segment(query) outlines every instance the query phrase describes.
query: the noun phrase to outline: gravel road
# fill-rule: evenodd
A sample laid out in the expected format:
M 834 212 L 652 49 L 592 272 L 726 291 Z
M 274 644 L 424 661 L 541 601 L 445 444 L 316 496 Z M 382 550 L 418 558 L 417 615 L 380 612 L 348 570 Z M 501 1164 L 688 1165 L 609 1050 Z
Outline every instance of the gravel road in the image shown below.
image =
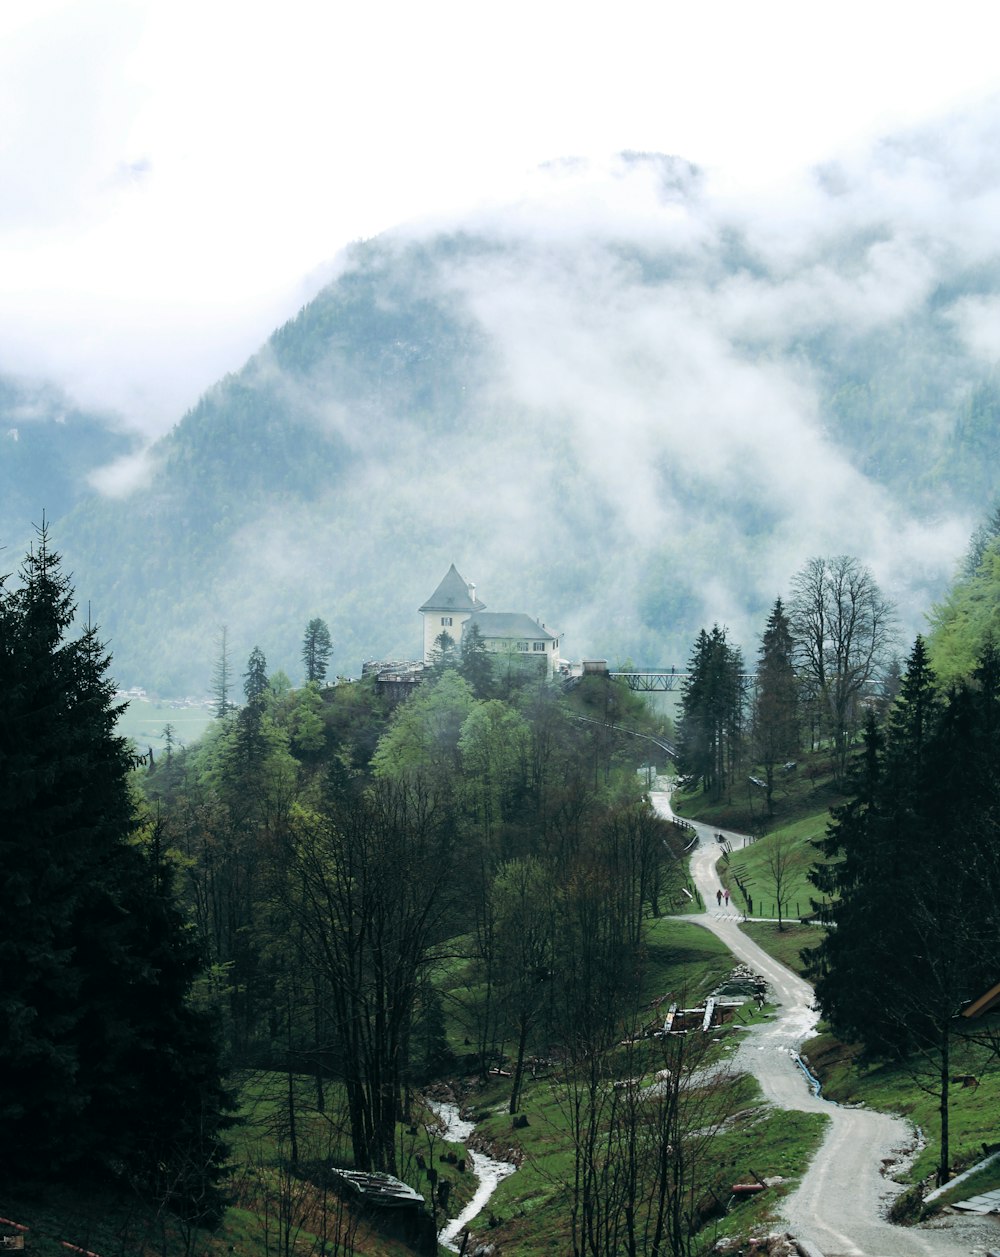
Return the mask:
M 808 1254 L 823 1257 L 981 1257 L 991 1248 L 1000 1249 L 1000 1224 L 996 1220 L 953 1215 L 930 1226 L 904 1228 L 888 1224 L 883 1216 L 893 1197 L 903 1189 L 884 1174 L 894 1164 L 905 1160 L 915 1141 L 915 1132 L 906 1121 L 862 1109 L 846 1109 L 815 1096 L 795 1058 L 802 1042 L 813 1033 L 817 1020 L 811 986 L 767 954 L 738 928 L 743 916 L 732 907 L 715 909 L 716 866 L 721 853 L 711 828 L 695 824 L 700 840 L 692 855 L 692 876 L 709 910 L 690 919 L 715 933 L 735 955 L 767 980 L 773 1002 L 779 1005 L 777 1016 L 746 1035 L 735 1057 L 736 1067 L 755 1074 L 768 1101 L 783 1109 L 822 1112 L 829 1118 L 828 1133 L 796 1192 L 782 1202 L 786 1225 Z M 660 815 L 672 816 L 669 793 L 654 792 L 653 803 Z M 726 834 L 737 847 L 743 836 Z

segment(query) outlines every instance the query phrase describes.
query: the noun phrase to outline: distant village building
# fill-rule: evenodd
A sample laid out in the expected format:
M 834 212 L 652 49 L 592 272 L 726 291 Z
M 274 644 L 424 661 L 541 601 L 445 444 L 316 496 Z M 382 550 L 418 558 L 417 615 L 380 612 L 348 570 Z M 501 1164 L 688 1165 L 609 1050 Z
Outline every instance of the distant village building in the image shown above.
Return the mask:
M 442 632 L 447 634 L 456 647 L 460 646 L 464 633 L 476 626 L 489 653 L 536 659 L 550 678 L 559 663 L 560 635 L 526 614 L 510 612 L 486 612 L 484 603 L 477 597 L 475 585 L 465 581 L 453 564 L 435 591 L 419 609 L 423 617 L 423 651 L 425 663 L 430 663 Z

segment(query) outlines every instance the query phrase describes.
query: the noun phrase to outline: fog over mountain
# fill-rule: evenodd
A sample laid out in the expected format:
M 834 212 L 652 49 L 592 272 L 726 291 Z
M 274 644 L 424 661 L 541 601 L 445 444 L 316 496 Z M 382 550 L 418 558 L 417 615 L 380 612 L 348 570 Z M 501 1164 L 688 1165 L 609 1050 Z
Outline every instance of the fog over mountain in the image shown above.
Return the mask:
M 974 525 L 995 500 L 999 409 L 1000 259 L 994 234 L 1000 193 L 1000 107 L 887 141 L 857 160 L 816 168 L 809 181 L 768 199 L 737 201 L 713 193 L 695 166 L 669 155 L 621 154 L 602 168 L 566 159 L 539 171 L 531 195 L 470 217 L 406 226 L 346 251 L 330 284 L 236 373 L 220 382 L 157 444 L 90 477 L 86 497 L 54 530 L 78 586 L 111 641 L 118 679 L 176 693 L 207 684 L 219 625 L 227 623 L 237 671 L 255 644 L 296 679 L 304 623 L 319 614 L 331 625 L 337 673 L 356 675 L 366 657 L 416 657 L 421 639 L 417 609 L 453 561 L 492 610 L 528 611 L 564 633 L 564 654 L 680 665 L 698 629 L 720 621 L 751 658 L 768 608 L 810 555 L 852 553 L 866 561 L 899 607 L 904 643 L 950 580 Z
M 31 539 L 31 520 L 40 520 L 43 508 L 50 518 L 60 518 L 91 493 L 96 483 L 103 483 L 111 466 L 127 467 L 130 457 L 141 457 L 141 441 L 118 416 L 107 411 L 89 411 L 75 404 L 62 390 L 45 381 L 21 379 L 0 375 L 0 543 L 19 556 Z M 16 565 L 17 559 L 9 554 L 1 572 Z

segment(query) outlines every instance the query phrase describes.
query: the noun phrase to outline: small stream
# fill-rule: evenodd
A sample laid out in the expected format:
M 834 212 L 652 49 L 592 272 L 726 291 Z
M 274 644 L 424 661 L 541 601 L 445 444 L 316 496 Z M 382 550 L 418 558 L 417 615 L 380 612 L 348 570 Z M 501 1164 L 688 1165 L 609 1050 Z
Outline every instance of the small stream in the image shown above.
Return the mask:
M 479 1181 L 477 1189 L 471 1201 L 456 1218 L 448 1222 L 438 1235 L 439 1243 L 453 1252 L 460 1251 L 456 1241 L 466 1227 L 485 1207 L 499 1183 L 515 1171 L 516 1165 L 495 1159 L 487 1154 L 473 1150 L 468 1150 L 468 1159 Z M 475 1124 L 460 1117 L 457 1105 L 445 1102 L 431 1101 L 430 1106 L 440 1119 L 444 1127 L 444 1135 L 449 1141 L 465 1143 L 475 1130 Z

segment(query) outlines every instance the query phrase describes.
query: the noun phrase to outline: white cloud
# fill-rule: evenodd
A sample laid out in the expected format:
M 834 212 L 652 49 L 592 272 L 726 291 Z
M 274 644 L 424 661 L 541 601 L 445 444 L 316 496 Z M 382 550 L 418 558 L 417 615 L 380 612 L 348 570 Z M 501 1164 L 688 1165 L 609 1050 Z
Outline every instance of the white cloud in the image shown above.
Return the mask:
M 180 0 L 35 0 L 0 14 L 0 370 L 51 377 L 87 406 L 116 409 L 145 437 L 160 435 L 216 380 L 242 363 L 344 263 L 332 261 L 345 243 L 396 226 L 402 242 L 455 226 L 497 235 L 510 252 L 456 265 L 448 278 L 490 337 L 498 360 L 480 419 L 491 440 L 485 466 L 478 433 L 455 438 L 441 467 L 427 465 L 424 435 L 397 416 L 394 456 L 420 476 L 400 484 L 375 460 L 344 491 L 359 515 L 377 509 L 402 542 L 422 500 L 447 500 L 448 521 L 424 521 L 422 537 L 448 542 L 457 520 L 474 520 L 488 538 L 475 564 L 496 608 L 513 543 L 530 533 L 586 569 L 560 505 L 576 491 L 575 511 L 633 559 L 695 551 L 707 623 L 720 618 L 746 643 L 753 603 L 768 605 L 810 553 L 859 552 L 889 586 L 948 571 L 971 521 L 910 519 L 840 451 L 824 426 L 814 369 L 784 352 L 805 336 L 866 334 L 922 309 L 944 274 L 992 259 L 1000 204 L 1000 114 L 992 39 L 967 37 L 982 7 L 960 0 L 932 24 L 899 3 L 823 10 L 784 0 L 768 5 L 667 6 L 630 0 L 597 18 L 568 3 L 473 5 L 455 0 L 361 6 Z M 267 573 L 305 566 L 316 536 L 275 514 L 242 541 Z M 1000 312 L 992 297 L 962 299 L 949 315 L 969 353 L 991 363 L 1000 344 Z M 324 433 L 362 448 L 368 435 L 337 399 L 300 391 L 295 400 Z M 140 453 L 94 476 L 98 491 L 119 496 L 150 484 L 156 468 Z M 616 568 L 607 591 L 623 617 L 637 617 L 640 561 Z M 744 554 L 730 523 L 755 510 L 774 516 L 767 544 Z M 340 552 L 330 538 L 332 573 L 345 589 L 357 586 L 372 555 Z M 561 627 L 599 642 L 603 614 L 581 600 Z M 678 159 L 606 156 L 626 150 Z
M 100 494 L 112 498 L 126 498 L 135 492 L 149 488 L 153 481 L 156 469 L 156 461 L 149 448 L 119 457 L 111 463 L 91 473 L 88 479 L 91 484 Z
M 980 95 L 997 79 L 980 5 L 957 0 L 945 21 L 925 21 L 897 1 L 876 8 L 848 2 L 835 15 L 785 0 L 752 11 L 739 3 L 683 8 L 636 0 L 592 16 L 563 0 L 540 7 L 521 0 L 501 7 L 436 0 L 427 5 L 319 6 L 309 0 L 284 3 L 177 0 L 10 0 L 0 15 L 0 182 L 0 369 L 45 371 L 91 402 L 118 407 L 142 431 L 159 433 L 223 372 L 234 369 L 315 289 L 304 278 L 349 241 L 412 219 L 488 203 L 525 185 L 526 174 L 545 161 L 631 150 L 678 154 L 706 167 L 706 186 L 744 206 L 813 161 L 858 149 L 866 139 Z M 645 227 L 614 186 L 598 189 L 582 210 L 577 188 L 566 212 L 585 221 L 618 212 L 624 229 L 640 237 Z M 695 248 L 705 225 L 681 207 L 646 208 L 650 232 L 674 215 L 674 240 Z M 923 163 L 912 159 L 907 192 L 936 213 Z M 977 208 L 977 237 L 985 247 L 991 225 L 985 202 Z M 971 131 L 954 162 L 978 152 L 981 137 Z M 902 188 L 899 160 L 891 178 Z
M 982 296 L 965 296 L 956 301 L 948 311 L 970 353 L 989 366 L 1000 362 L 1000 296 L 991 294 Z

